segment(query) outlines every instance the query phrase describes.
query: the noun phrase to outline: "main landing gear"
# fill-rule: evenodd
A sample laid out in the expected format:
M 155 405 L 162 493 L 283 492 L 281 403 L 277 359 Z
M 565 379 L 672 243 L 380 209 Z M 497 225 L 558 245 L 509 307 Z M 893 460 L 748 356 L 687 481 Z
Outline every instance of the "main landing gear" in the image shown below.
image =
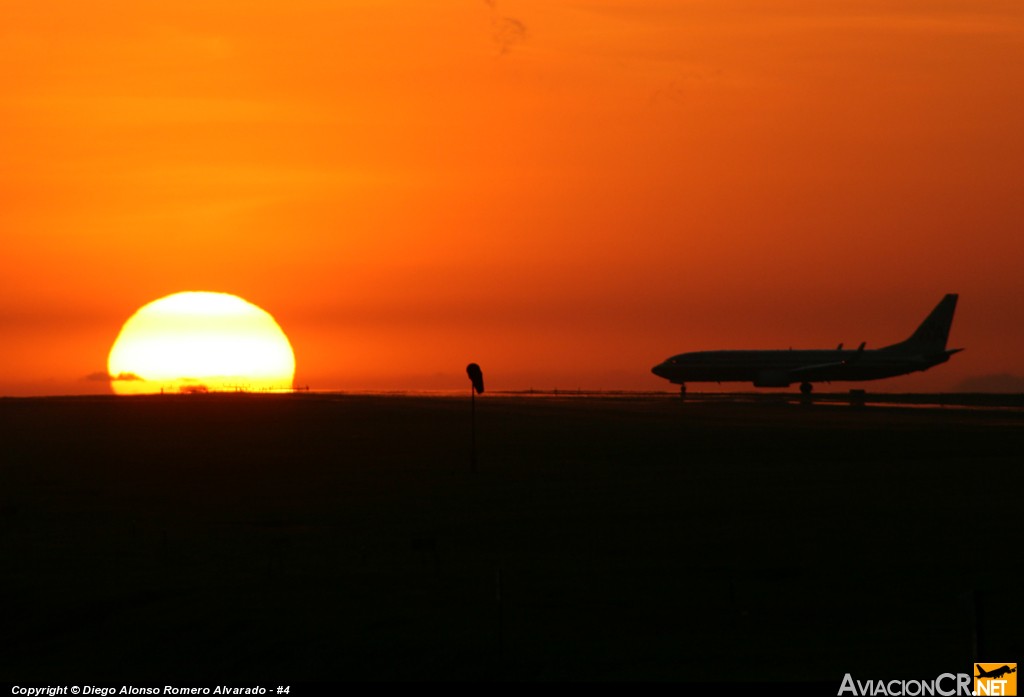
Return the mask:
M 812 393 L 813 385 L 809 382 L 803 382 L 800 386 L 800 391 L 803 395 L 808 396 Z

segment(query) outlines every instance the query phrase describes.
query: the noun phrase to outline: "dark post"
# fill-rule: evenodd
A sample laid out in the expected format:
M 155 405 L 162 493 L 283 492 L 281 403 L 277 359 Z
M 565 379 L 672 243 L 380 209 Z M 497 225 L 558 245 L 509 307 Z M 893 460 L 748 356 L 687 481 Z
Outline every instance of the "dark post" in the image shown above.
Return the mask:
M 471 382 L 471 468 L 474 473 L 477 469 L 477 462 L 475 432 L 475 393 L 482 393 L 484 389 L 482 371 L 478 364 L 474 363 L 469 363 L 466 368 L 467 374 Z
M 495 582 L 497 626 L 497 646 L 499 659 L 502 657 L 504 645 L 503 608 L 502 587 L 502 570 L 500 564 L 496 568 Z

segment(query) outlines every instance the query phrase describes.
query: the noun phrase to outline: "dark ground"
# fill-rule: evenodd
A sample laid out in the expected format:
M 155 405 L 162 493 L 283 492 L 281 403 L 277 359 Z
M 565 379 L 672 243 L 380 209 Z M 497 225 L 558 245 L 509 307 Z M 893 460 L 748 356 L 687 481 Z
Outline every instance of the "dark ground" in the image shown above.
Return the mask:
M 715 681 L 839 681 L 847 671 L 860 678 L 925 678 L 970 670 L 976 643 L 980 661 L 1017 661 L 1024 643 L 1020 500 L 1024 486 L 1024 416 L 1017 412 L 803 405 L 777 400 L 750 403 L 658 397 L 572 398 L 486 397 L 478 401 L 480 471 L 469 472 L 469 405 L 466 399 L 391 396 L 213 395 L 184 397 L 0 399 L 0 638 L 0 676 L 24 683 L 96 680 L 304 681 L 370 679 L 653 679 Z

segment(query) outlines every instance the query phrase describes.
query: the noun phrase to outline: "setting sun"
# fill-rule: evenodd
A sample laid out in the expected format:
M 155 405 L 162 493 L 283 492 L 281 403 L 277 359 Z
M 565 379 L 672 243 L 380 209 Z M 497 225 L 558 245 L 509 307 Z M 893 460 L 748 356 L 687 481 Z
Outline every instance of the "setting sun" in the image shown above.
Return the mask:
M 239 390 L 254 391 L 292 387 L 295 365 L 294 355 L 287 337 L 272 316 L 260 308 L 234 295 L 210 292 L 182 292 L 167 296 L 143 306 L 124 325 L 109 353 L 108 370 L 114 392 L 121 395 L 172 392 Z

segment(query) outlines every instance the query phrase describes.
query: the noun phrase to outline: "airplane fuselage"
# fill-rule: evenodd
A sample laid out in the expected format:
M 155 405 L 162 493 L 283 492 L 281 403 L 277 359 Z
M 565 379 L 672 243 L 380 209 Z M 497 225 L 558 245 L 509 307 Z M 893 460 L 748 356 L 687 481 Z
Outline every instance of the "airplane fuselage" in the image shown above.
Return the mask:
M 881 379 L 921 371 L 948 360 L 949 354 L 945 352 L 937 355 L 915 355 L 887 349 L 863 351 L 862 350 L 731 350 L 691 352 L 674 356 L 652 369 L 655 374 L 676 384 L 691 382 L 750 382 L 757 386 L 769 387 L 773 386 L 784 387 L 800 382 L 858 381 Z

